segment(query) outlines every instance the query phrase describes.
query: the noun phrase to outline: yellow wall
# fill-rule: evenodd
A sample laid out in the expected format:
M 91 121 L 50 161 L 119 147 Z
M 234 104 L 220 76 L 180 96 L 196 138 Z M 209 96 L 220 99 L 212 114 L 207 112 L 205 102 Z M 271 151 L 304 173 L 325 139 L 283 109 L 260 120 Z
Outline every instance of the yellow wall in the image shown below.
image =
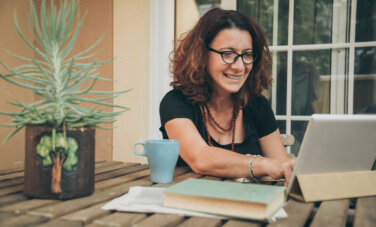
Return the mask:
M 149 52 L 150 2 L 147 0 L 114 0 L 114 55 L 116 58 L 114 62 L 114 79 L 117 81 L 113 84 L 115 90 L 133 89 L 115 101 L 115 103 L 131 107 L 130 111 L 124 113 L 115 124 L 118 128 L 114 129 L 114 146 L 113 159 L 128 162 L 146 162 L 146 158 L 134 155 L 132 151 L 132 145 L 134 142 L 146 140 L 148 136 L 148 111 L 149 79 L 148 80 L 149 68 Z
M 6 63 L 11 67 L 15 67 L 20 64 L 23 64 L 23 61 L 16 59 L 8 54 L 7 51 L 20 55 L 29 56 L 33 56 L 33 52 L 28 47 L 22 40 L 18 34 L 14 26 L 13 13 L 14 8 L 17 11 L 18 21 L 26 36 L 32 43 L 31 35 L 26 28 L 27 28 L 27 12 L 29 12 L 29 4 L 24 4 L 29 1 L 0 0 L 0 60 Z M 17 134 L 7 143 L 3 145 L 3 141 L 13 129 L 13 128 L 0 127 L 0 169 L 15 167 L 23 167 L 24 155 L 24 129 Z M 25 89 L 16 86 L 8 83 L 3 80 L 0 80 L 0 111 L 17 111 L 17 108 L 7 103 L 8 100 L 21 100 L 25 102 L 33 102 L 34 98 L 31 92 L 25 92 Z M 0 123 L 10 123 L 11 118 L 0 115 Z M 0 65 L 0 73 L 7 73 L 7 71 Z
M 106 31 L 106 35 L 101 44 L 91 53 L 99 52 L 99 60 L 105 60 L 113 57 L 113 0 L 102 0 L 98 1 L 86 0 L 81 0 L 81 13 L 87 12 L 88 13 L 75 47 L 74 52 L 78 52 L 87 48 L 97 41 L 102 34 Z M 14 28 L 13 11 L 17 10 L 18 20 L 22 30 L 32 41 L 27 22 L 27 16 L 29 12 L 29 0 L 0 0 L 0 59 L 12 67 L 25 63 L 16 59 L 6 53 L 7 50 L 22 56 L 35 57 L 32 51 L 22 40 Z M 22 167 L 24 162 L 24 129 L 17 134 L 5 145 L 0 145 L 0 169 L 16 167 Z M 7 111 L 11 110 L 18 111 L 20 110 L 6 103 L 9 100 L 19 100 L 25 103 L 30 103 L 34 102 L 36 98 L 27 90 L 10 84 L 0 79 L 0 111 Z M 112 160 L 113 156 L 113 130 L 96 130 L 96 159 L 108 160 Z M 100 76 L 113 79 L 113 63 L 107 63 L 99 68 Z M 99 81 L 93 89 L 96 90 L 106 90 L 111 91 L 114 83 Z M 0 127 L 0 141 L 2 142 L 13 129 Z M 0 115 L 0 123 L 10 123 L 10 119 Z M 2 66 L 0 68 L 0 73 L 8 73 Z M 40 5 L 41 0 L 36 0 L 36 6 Z M 111 108 L 107 108 L 106 111 L 111 111 Z
M 113 56 L 113 0 L 102 0 L 98 1 L 86 0 L 80 0 L 80 6 L 82 14 L 88 12 L 83 26 L 75 47 L 77 52 L 81 51 L 89 47 L 93 44 L 105 33 L 105 37 L 92 53 L 98 52 L 98 56 L 99 60 L 104 60 L 111 59 Z M 96 159 L 103 160 L 112 160 L 112 154 L 113 134 L 112 130 L 96 129 L 96 141 L 95 145 L 96 151 Z M 113 63 L 110 62 L 101 66 L 99 69 L 100 76 L 105 78 L 112 79 L 113 77 Z M 110 82 L 98 81 L 93 89 L 94 90 L 104 90 L 109 91 L 113 90 L 113 83 Z M 112 111 L 112 108 L 106 106 L 105 111 Z M 112 126 L 110 124 L 103 126 Z
M 180 37 L 187 32 L 196 24 L 200 17 L 200 16 L 198 11 L 196 2 L 193 0 L 177 0 L 176 3 L 176 39 L 182 38 Z

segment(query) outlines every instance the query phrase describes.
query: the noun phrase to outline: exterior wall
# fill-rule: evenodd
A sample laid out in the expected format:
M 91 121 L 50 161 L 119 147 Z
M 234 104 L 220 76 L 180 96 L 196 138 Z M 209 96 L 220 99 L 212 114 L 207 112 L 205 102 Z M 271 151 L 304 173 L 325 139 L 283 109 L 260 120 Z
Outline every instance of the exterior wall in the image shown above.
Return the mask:
M 105 37 L 100 44 L 92 53 L 96 51 L 100 60 L 104 60 L 112 58 L 113 54 L 113 0 L 103 0 L 99 1 L 81 0 L 81 14 L 87 12 L 86 18 L 74 50 L 78 52 L 88 47 L 97 41 L 102 34 L 106 32 Z M 28 29 L 27 16 L 29 12 L 30 0 L 0 0 L 0 59 L 12 67 L 25 63 L 7 54 L 7 50 L 21 56 L 33 56 L 33 52 L 28 47 L 19 36 L 14 27 L 13 11 L 16 10 L 20 26 L 22 30 L 32 42 L 30 31 Z M 24 130 L 22 130 L 4 145 L 0 144 L 0 169 L 5 169 L 15 167 L 22 167 L 24 162 L 24 150 L 25 146 L 24 137 Z M 18 111 L 18 109 L 6 103 L 9 99 L 11 101 L 18 100 L 25 102 L 34 102 L 37 98 L 24 89 L 12 85 L 0 79 L 0 111 L 7 111 L 11 110 Z M 113 130 L 97 130 L 96 135 L 96 159 L 108 160 L 112 160 L 113 140 Z M 100 76 L 113 79 L 113 63 L 108 63 L 100 67 Z M 110 82 L 98 81 L 93 90 L 112 90 L 114 85 Z M 0 127 L 0 139 L 1 143 L 13 129 L 11 128 Z M 0 123 L 9 123 L 11 119 L 0 115 Z M 0 67 L 0 73 L 7 73 L 7 71 Z M 41 1 L 37 0 L 35 5 L 39 6 Z
M 177 0 L 176 3 L 176 39 L 178 39 L 182 37 L 180 36 L 192 29 L 193 27 L 197 22 L 200 18 L 199 11 L 198 13 L 196 2 L 193 0 Z
M 114 103 L 129 107 L 131 110 L 124 113 L 115 124 L 114 134 L 113 159 L 126 162 L 146 162 L 146 158 L 132 154 L 132 143 L 148 139 L 148 122 L 149 70 L 149 60 L 150 24 L 150 2 L 147 0 L 114 0 L 114 54 L 115 58 L 114 65 L 114 89 L 119 90 L 132 89 L 131 91 L 119 97 Z
M 113 58 L 113 0 L 102 0 L 98 1 L 86 0 L 80 0 L 81 13 L 84 14 L 87 10 L 87 15 L 76 45 L 76 51 L 80 51 L 89 47 L 93 44 L 105 33 L 105 36 L 101 43 L 91 52 L 93 53 L 98 52 L 99 60 L 105 60 Z M 112 160 L 113 130 L 96 129 L 96 160 Z M 110 79 L 113 79 L 113 64 L 111 62 L 103 65 L 99 68 L 100 76 Z M 98 81 L 93 89 L 94 90 L 105 90 L 109 91 L 113 90 L 113 83 L 110 82 Z M 112 108 L 108 107 L 107 106 L 106 111 L 112 111 Z M 112 126 L 110 124 L 103 126 Z
M 26 37 L 32 42 L 31 35 L 27 28 L 27 14 L 29 11 L 29 1 L 0 0 L 0 57 L 1 61 L 6 63 L 10 67 L 15 67 L 20 64 L 23 64 L 23 61 L 16 59 L 8 54 L 7 51 L 23 56 L 32 56 L 33 54 L 30 48 L 26 45 L 18 34 L 14 26 L 13 11 L 16 10 L 19 24 Z M 24 151 L 25 147 L 24 142 L 24 130 L 22 130 L 16 134 L 13 138 L 3 145 L 3 141 L 14 128 L 6 128 L 0 126 L 0 169 L 15 167 L 22 167 L 24 160 Z M 24 89 L 8 83 L 3 80 L 0 80 L 0 111 L 17 111 L 17 108 L 7 103 L 7 101 L 21 100 L 25 102 L 33 102 L 34 100 L 32 93 L 26 93 Z M 10 123 L 11 118 L 0 115 L 0 123 Z M 7 71 L 0 65 L 0 73 L 7 73 Z

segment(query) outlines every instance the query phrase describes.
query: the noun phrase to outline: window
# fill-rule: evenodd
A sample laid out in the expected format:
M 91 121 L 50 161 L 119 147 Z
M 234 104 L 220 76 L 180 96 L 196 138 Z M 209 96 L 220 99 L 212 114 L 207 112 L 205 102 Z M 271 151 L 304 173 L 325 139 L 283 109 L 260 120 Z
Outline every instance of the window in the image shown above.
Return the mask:
M 376 113 L 376 1 L 362 0 L 223 0 L 176 0 L 176 36 L 188 30 L 198 19 L 202 15 L 210 9 L 216 7 L 235 9 L 253 17 L 265 30 L 273 57 L 272 75 L 274 84 L 266 94 L 275 113 L 281 132 L 295 135 L 296 142 L 291 149 L 292 153 L 297 154 L 310 116 L 315 113 L 346 114 Z M 189 19 L 189 25 L 183 28 L 183 24 L 187 25 Z M 186 6 L 190 3 L 190 8 Z

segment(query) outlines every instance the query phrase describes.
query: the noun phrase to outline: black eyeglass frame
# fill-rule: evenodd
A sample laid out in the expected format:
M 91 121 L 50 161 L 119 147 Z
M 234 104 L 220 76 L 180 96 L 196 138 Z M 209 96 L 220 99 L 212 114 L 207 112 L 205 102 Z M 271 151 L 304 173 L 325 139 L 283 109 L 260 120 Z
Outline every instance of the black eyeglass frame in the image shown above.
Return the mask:
M 256 53 L 252 52 L 251 52 L 253 56 L 253 61 L 249 63 L 246 63 L 244 60 L 243 56 L 249 53 L 250 52 L 246 52 L 242 54 L 239 54 L 234 51 L 219 51 L 209 47 L 210 46 L 206 46 L 208 50 L 216 53 L 220 54 L 222 59 L 224 63 L 228 64 L 232 64 L 236 62 L 240 56 L 241 58 L 243 63 L 247 65 L 253 64 L 256 60 L 258 56 L 257 55 Z M 224 56 L 225 53 L 234 53 L 236 56 L 231 63 L 225 61 Z

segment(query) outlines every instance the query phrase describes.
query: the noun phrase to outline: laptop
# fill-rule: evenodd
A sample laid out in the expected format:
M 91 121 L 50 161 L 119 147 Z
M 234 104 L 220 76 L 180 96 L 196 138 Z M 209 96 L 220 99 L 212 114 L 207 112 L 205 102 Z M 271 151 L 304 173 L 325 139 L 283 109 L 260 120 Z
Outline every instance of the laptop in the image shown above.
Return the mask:
M 376 160 L 376 115 L 343 115 L 313 114 L 310 119 L 306 130 L 289 184 L 286 191 L 289 194 L 294 183 L 297 179 L 296 175 L 305 174 L 311 174 L 337 172 L 356 171 L 371 170 Z

